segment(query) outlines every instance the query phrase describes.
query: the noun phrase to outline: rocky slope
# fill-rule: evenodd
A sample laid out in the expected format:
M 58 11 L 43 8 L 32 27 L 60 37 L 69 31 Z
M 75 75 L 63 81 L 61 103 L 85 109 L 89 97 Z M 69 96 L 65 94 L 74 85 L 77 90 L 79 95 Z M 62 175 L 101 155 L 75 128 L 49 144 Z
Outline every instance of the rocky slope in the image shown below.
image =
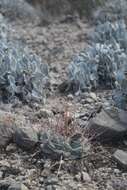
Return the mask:
M 119 113 L 114 110 L 111 115 L 101 112 L 102 107 L 109 108 L 109 100 L 111 99 L 112 91 L 100 91 L 88 93 L 87 92 L 73 96 L 72 94 L 66 95 L 58 93 L 58 86 L 66 77 L 66 69 L 73 56 L 83 50 L 88 44 L 87 34 L 93 29 L 87 21 L 80 20 L 79 17 L 71 16 L 67 16 L 57 20 L 48 25 L 36 24 L 22 20 L 16 19 L 7 24 L 13 29 L 9 33 L 9 38 L 23 43 L 33 52 L 39 55 L 45 63 L 49 64 L 50 86 L 48 90 L 46 104 L 38 104 L 34 103 L 29 106 L 25 105 L 21 102 L 15 102 L 15 104 L 0 104 L 0 110 L 4 110 L 0 112 L 0 143 L 1 147 L 0 162 L 0 188 L 6 190 L 48 190 L 52 189 L 75 190 L 118 190 L 127 190 L 127 172 L 126 168 L 127 164 L 126 160 L 127 158 L 126 154 L 116 149 L 127 150 L 126 140 L 123 140 L 123 123 L 126 122 L 124 114 L 120 115 L 120 121 L 114 121 L 113 117 L 118 117 Z M 84 134 L 82 142 L 82 148 L 86 153 L 81 156 L 77 159 L 69 154 L 69 158 L 67 157 L 72 147 L 68 146 L 67 151 L 61 153 L 59 149 L 56 145 L 58 145 L 59 139 L 55 139 L 55 146 L 53 140 L 49 143 L 43 132 L 65 136 L 66 143 L 72 135 L 76 134 L 75 138 L 80 140 L 79 134 Z M 105 145 L 91 140 L 98 136 L 104 138 L 102 134 L 107 134 L 107 130 L 111 136 Z M 97 112 L 100 112 L 99 118 L 93 119 L 91 126 L 96 125 L 96 130 L 89 132 L 87 127 L 91 117 L 96 116 Z M 112 142 L 112 135 L 117 136 L 118 141 Z M 119 122 L 118 128 L 112 128 L 115 124 Z M 52 159 L 57 156 L 59 155 L 58 159 Z M 7 129 L 3 131 L 3 127 Z M 77 148 L 80 148 L 77 143 Z

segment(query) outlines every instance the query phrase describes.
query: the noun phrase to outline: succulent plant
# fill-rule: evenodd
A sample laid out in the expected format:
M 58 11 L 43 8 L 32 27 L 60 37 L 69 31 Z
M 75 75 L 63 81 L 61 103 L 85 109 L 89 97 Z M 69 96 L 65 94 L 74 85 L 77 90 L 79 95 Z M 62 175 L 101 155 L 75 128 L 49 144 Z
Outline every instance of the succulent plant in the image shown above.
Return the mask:
M 127 0 L 107 0 L 106 2 L 105 0 L 104 6 L 99 7 L 96 11 L 95 10 L 93 14 L 93 18 L 95 22 L 95 23 L 100 22 L 104 23 L 108 20 L 112 21 L 116 21 L 120 19 L 125 19 L 126 21 L 127 15 Z
M 125 51 L 127 48 L 127 34 L 126 25 L 123 19 L 119 19 L 121 20 L 118 20 L 112 23 L 113 22 L 107 21 L 104 23 L 99 23 L 96 27 L 94 33 L 93 32 L 91 36 L 90 37 L 93 44 L 93 42 L 95 43 L 99 43 L 103 44 L 103 43 L 107 44 L 111 44 L 118 43 L 120 46 L 121 49 L 122 47 Z
M 94 33 L 92 33 L 91 44 L 91 46 L 83 51 L 77 56 L 76 55 L 72 62 L 69 66 L 68 69 L 68 73 L 69 81 L 72 81 L 79 86 L 78 90 L 84 91 L 84 90 L 88 89 L 104 87 L 106 88 L 115 89 L 115 93 L 114 98 L 116 105 L 122 108 L 126 107 L 125 106 L 125 100 L 127 103 L 127 80 L 126 76 L 127 70 L 127 33 L 126 26 L 124 22 L 124 20 L 119 20 L 116 22 L 112 23 L 108 21 L 97 26 Z
M 114 88 L 115 86 L 116 81 L 118 77 L 119 72 L 124 72 L 125 67 L 127 62 L 127 57 L 123 50 L 119 48 L 119 44 L 114 45 L 110 44 L 109 45 L 105 44 L 102 44 L 98 43 L 90 47 L 79 55 L 75 57 L 75 58 L 69 66 L 69 71 L 68 75 L 70 80 L 74 81 L 78 81 L 80 89 L 81 90 L 96 88 L 101 86 L 102 87 L 107 87 Z
M 36 55 L 30 54 L 28 50 L 21 44 L 10 39 L 8 41 L 8 29 L 6 28 L 7 24 L 3 19 L 3 22 L 1 17 L 1 22 L 4 24 L 0 26 L 0 98 L 4 101 L 9 102 L 14 101 L 16 97 L 17 98 L 24 102 L 39 101 L 43 101 L 45 97 L 45 88 L 47 84 L 48 80 L 48 69 L 47 65 L 42 63 L 40 58 Z

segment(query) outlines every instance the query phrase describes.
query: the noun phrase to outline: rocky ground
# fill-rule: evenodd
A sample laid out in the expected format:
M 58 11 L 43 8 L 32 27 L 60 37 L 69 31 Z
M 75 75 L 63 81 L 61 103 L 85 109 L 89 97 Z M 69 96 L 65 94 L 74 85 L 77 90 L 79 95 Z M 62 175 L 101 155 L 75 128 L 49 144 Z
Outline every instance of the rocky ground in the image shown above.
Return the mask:
M 9 35 L 14 39 L 24 43 L 32 51 L 37 53 L 43 59 L 41 60 L 49 65 L 49 72 L 51 84 L 47 94 L 47 99 L 45 105 L 41 105 L 35 104 L 30 107 L 19 102 L 15 105 L 7 104 L 5 105 L 1 103 L 0 108 L 5 118 L 1 117 L 1 123 L 10 126 L 10 119 L 13 119 L 16 125 L 28 127 L 25 132 L 27 140 L 22 138 L 21 133 L 16 132 L 15 139 L 10 143 L 5 140 L 6 148 L 1 147 L 0 162 L 0 189 L 7 190 L 28 190 L 26 189 L 35 190 L 57 190 L 61 189 L 66 190 L 104 190 L 127 190 L 127 156 L 125 153 L 117 152 L 113 155 L 118 148 L 123 150 L 127 150 L 127 142 L 122 140 L 114 143 L 112 141 L 113 135 L 103 146 L 100 142 L 90 141 L 95 137 L 102 136 L 102 131 L 98 131 L 93 133 L 86 130 L 88 124 L 91 117 L 95 116 L 98 111 L 103 107 L 109 107 L 108 99 L 110 99 L 110 91 L 99 91 L 95 92 L 78 94 L 74 97 L 72 94 L 66 95 L 60 94 L 57 87 L 63 82 L 66 77 L 66 72 L 67 66 L 71 61 L 73 55 L 77 54 L 88 45 L 88 40 L 87 35 L 94 28 L 87 23 L 87 21 L 83 21 L 78 18 L 68 16 L 49 25 L 26 23 L 18 20 L 8 23 L 13 29 Z M 83 157 L 79 159 L 70 159 L 64 160 L 61 158 L 58 160 L 46 159 L 38 153 L 39 151 L 38 146 L 33 151 L 32 148 L 37 142 L 35 133 L 41 129 L 43 131 L 49 131 L 53 130 L 57 134 L 63 133 L 67 136 L 73 135 L 77 132 L 82 132 L 87 140 L 83 145 L 87 148 L 88 146 L 87 154 Z M 115 128 L 110 131 L 121 136 L 126 131 L 122 131 L 120 123 L 118 126 L 118 132 Z M 103 117 L 108 119 L 106 122 L 108 127 L 112 126 L 112 120 L 106 116 Z M 67 124 L 69 132 L 64 129 L 66 123 Z M 96 125 L 98 125 L 97 121 L 94 121 Z

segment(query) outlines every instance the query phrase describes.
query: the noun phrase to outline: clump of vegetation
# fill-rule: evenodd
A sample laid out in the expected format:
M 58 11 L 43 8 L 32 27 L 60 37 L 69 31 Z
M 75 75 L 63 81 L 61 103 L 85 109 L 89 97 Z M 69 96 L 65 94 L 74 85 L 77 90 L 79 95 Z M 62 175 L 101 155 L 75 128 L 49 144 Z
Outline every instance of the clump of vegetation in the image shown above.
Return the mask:
M 8 36 L 8 32 L 6 27 L 2 27 L 4 26 L 2 24 L 0 27 L 0 39 L 1 37 L 0 44 L 0 97 L 2 101 L 7 102 L 12 102 L 17 98 L 22 101 L 25 102 L 37 101 L 39 102 L 44 100 L 45 96 L 45 90 L 44 90 L 47 84 L 48 78 L 48 69 L 47 65 L 43 64 L 42 63 L 40 59 L 37 55 L 30 54 L 28 50 L 21 44 L 20 45 L 16 42 L 10 41 L 7 40 Z M 6 21 L 5 23 L 4 22 L 5 26 L 7 25 Z
M 77 89 L 82 91 L 90 89 L 90 90 L 94 88 L 94 89 L 102 87 L 106 88 L 115 89 L 115 94 L 114 98 L 117 106 L 121 108 L 125 109 L 127 100 L 127 84 L 126 86 L 127 80 L 126 76 L 127 70 L 127 54 L 126 56 L 127 48 L 127 31 L 125 23 L 123 19 L 121 21 L 121 19 L 114 22 L 107 21 L 104 23 L 99 23 L 94 32 L 93 34 L 92 32 L 91 46 L 83 51 L 77 56 L 76 56 L 72 62 L 69 66 L 68 71 L 69 80 L 74 82 L 74 83 L 78 85 Z
M 82 52 L 77 56 L 76 56 L 72 62 L 69 66 L 69 77 L 71 81 L 76 81 L 75 83 L 79 84 L 79 90 L 91 89 L 94 88 L 103 87 L 107 87 L 114 88 L 116 83 L 119 79 L 120 73 L 123 73 L 123 76 L 127 65 L 127 57 L 125 53 L 126 52 L 127 44 L 127 31 L 125 27 L 124 21 L 117 21 L 119 22 L 113 24 L 109 22 L 107 22 L 104 24 L 98 26 L 93 34 L 92 43 L 90 47 Z
M 43 129 L 40 130 L 39 135 L 41 154 L 42 157 L 45 158 L 49 158 L 53 160 L 61 160 L 59 159 L 67 160 L 71 160 L 82 159 L 83 157 L 87 157 L 90 149 L 90 139 L 86 138 L 83 131 L 76 123 L 72 118 L 71 114 L 66 106 L 65 112 L 61 115 L 50 121 L 50 119 L 47 123 L 43 124 Z
M 103 22 L 103 23 L 108 20 L 113 21 L 117 21 L 119 19 L 123 19 L 124 17 L 126 23 L 127 13 L 127 1 L 125 0 L 107 0 L 106 2 L 105 0 L 104 6 L 98 8 L 94 13 L 94 18 L 92 18 L 96 21 L 94 22 Z

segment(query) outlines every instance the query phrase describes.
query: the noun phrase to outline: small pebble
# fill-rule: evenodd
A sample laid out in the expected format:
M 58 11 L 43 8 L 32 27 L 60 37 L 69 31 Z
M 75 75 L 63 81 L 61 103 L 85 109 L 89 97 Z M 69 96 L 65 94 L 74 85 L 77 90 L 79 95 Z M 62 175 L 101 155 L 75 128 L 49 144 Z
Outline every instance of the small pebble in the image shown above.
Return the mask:
M 82 172 L 81 176 L 82 174 L 82 181 L 85 182 L 91 182 L 91 178 L 87 172 Z

